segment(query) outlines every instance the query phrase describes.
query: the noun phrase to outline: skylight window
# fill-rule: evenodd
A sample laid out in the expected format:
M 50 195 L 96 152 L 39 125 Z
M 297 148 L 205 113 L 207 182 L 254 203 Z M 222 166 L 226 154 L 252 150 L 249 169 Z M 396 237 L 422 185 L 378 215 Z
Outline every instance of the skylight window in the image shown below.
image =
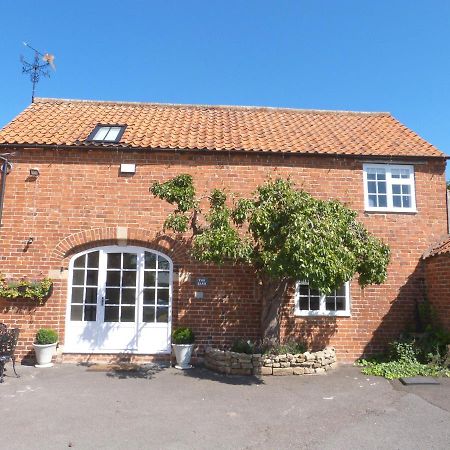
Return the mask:
M 125 130 L 126 125 L 108 125 L 98 124 L 88 138 L 88 141 L 96 142 L 115 143 L 119 142 Z

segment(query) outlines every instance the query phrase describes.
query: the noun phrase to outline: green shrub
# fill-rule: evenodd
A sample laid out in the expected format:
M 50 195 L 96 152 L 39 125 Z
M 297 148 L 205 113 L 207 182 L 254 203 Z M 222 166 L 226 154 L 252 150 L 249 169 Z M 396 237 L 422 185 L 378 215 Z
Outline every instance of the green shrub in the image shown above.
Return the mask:
M 172 334 L 172 343 L 175 344 L 193 344 L 195 341 L 195 336 L 191 328 L 185 327 L 182 327 L 175 329 Z
M 371 375 L 382 376 L 388 379 L 395 379 L 403 377 L 422 376 L 450 376 L 450 370 L 446 369 L 439 364 L 434 363 L 426 364 L 421 362 L 416 358 L 420 355 L 421 351 L 414 340 L 407 341 L 405 340 L 390 342 L 388 355 L 384 361 L 380 358 L 367 360 L 363 359 L 359 360 L 356 364 L 362 367 L 361 372 L 366 375 Z
M 234 352 L 238 353 L 253 354 L 255 351 L 255 343 L 249 340 L 245 340 L 241 338 L 234 341 L 231 347 L 231 351 Z
M 44 328 L 42 328 L 37 331 L 35 339 L 35 343 L 39 345 L 44 345 L 57 343 L 58 341 L 58 335 L 56 331 L 52 329 Z
M 305 344 L 301 342 L 291 341 L 287 341 L 286 343 L 280 344 L 271 344 L 264 346 L 264 350 L 263 353 L 266 354 L 280 355 L 283 354 L 298 354 L 306 352 L 307 348 Z

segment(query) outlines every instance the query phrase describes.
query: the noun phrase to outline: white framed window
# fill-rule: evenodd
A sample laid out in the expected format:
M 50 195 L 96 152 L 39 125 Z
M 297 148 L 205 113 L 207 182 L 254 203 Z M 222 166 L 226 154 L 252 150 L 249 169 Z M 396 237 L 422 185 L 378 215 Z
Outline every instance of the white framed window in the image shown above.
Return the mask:
M 416 212 L 414 167 L 411 165 L 369 164 L 363 164 L 364 181 L 365 211 L 372 211 L 409 212 Z
M 301 281 L 296 283 L 295 302 L 295 315 L 300 316 L 350 316 L 350 283 L 346 282 L 340 287 L 327 295 L 322 294 L 317 290 L 310 287 L 308 282 Z

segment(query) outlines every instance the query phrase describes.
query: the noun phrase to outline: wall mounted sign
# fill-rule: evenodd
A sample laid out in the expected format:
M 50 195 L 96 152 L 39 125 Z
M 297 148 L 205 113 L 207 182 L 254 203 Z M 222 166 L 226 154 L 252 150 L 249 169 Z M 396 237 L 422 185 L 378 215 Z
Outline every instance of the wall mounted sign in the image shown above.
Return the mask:
M 196 286 L 200 287 L 204 287 L 208 285 L 208 278 L 197 278 L 196 281 Z

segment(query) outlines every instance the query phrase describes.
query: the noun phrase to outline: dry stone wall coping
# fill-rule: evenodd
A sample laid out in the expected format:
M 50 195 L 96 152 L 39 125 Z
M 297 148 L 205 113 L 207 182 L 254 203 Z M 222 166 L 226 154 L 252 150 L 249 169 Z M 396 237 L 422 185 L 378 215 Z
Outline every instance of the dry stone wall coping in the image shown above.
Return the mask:
M 209 369 L 220 373 L 234 375 L 279 375 L 300 375 L 323 374 L 337 366 L 336 353 L 334 347 L 327 347 L 323 350 L 315 352 L 306 352 L 298 354 L 283 354 L 279 355 L 265 354 L 249 354 L 239 353 L 210 348 L 206 350 L 205 357 L 205 366 Z

